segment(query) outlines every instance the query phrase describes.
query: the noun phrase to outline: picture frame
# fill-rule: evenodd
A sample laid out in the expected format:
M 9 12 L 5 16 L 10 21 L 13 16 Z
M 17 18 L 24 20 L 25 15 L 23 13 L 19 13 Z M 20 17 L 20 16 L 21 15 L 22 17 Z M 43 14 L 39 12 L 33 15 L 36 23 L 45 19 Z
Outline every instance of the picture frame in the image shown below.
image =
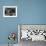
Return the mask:
M 3 6 L 3 17 L 17 17 L 17 6 Z
M 18 42 L 21 42 L 21 40 L 24 40 L 25 39 L 24 37 L 21 39 L 21 37 L 26 35 L 22 35 L 21 31 L 27 31 L 28 30 L 28 36 L 29 38 L 25 40 L 31 40 L 31 41 L 46 41 L 46 24 L 18 24 Z M 29 37 L 29 36 L 31 36 L 32 38 Z M 32 35 L 31 32 L 33 32 Z M 34 32 L 35 30 L 36 32 Z M 36 35 L 37 37 L 35 37 Z M 23 33 L 25 33 L 23 32 Z M 40 37 L 38 38 L 38 37 Z M 30 35 L 29 34 L 30 34 Z M 39 35 L 39 36 L 38 36 Z M 33 36 L 33 37 L 32 36 Z M 34 38 L 34 39 L 33 38 Z

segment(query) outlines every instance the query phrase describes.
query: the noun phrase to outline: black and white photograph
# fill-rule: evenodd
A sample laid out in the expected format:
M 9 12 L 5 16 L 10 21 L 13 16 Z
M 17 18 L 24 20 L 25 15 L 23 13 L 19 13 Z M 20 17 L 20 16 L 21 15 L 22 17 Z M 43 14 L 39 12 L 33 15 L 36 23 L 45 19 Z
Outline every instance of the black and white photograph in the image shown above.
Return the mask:
M 3 6 L 3 17 L 17 17 L 17 6 Z
M 46 40 L 46 25 L 37 25 L 25 24 L 22 24 L 18 25 L 18 39 L 19 37 L 18 41 L 20 42 L 20 46 L 30 46 L 35 43 L 36 44 L 43 42 L 45 42 Z

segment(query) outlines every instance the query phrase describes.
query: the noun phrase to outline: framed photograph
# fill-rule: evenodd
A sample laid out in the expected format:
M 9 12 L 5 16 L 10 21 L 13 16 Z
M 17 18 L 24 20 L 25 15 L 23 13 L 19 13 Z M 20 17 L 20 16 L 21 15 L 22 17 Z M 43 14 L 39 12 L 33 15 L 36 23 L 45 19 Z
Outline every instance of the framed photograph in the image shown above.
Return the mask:
M 42 24 L 41 25 L 39 24 L 19 24 L 18 27 L 18 41 L 20 42 L 24 40 L 25 40 L 28 41 L 26 40 L 37 41 L 46 41 L 46 25 Z
M 17 6 L 3 6 L 3 17 L 17 17 Z

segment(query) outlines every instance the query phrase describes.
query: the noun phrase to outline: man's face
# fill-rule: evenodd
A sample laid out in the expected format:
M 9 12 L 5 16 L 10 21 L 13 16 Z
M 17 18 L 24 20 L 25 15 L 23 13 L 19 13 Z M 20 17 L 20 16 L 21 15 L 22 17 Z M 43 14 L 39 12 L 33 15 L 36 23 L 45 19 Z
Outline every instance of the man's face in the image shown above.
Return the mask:
M 15 8 L 6 8 L 5 13 L 5 14 L 10 16 L 15 15 Z

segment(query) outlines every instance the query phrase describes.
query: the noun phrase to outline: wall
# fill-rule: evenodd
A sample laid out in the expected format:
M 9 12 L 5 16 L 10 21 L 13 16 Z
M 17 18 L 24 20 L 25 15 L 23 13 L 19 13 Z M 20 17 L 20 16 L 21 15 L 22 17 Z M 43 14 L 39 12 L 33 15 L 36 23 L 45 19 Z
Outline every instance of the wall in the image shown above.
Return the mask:
M 10 17 L 12 18 L 7 18 L 3 17 L 3 6 L 18 6 L 18 0 L 9 0 L 11 1 L 5 0 L 0 0 L 0 44 L 7 44 L 9 42 L 8 37 L 9 33 L 12 32 L 16 32 L 16 36 L 18 34 L 17 31 L 18 33 L 17 28 L 18 19 L 14 17 L 15 18 Z M 15 42 L 18 43 L 18 42 L 17 38 L 18 39 L 17 37 Z
M 6 0 L 0 0 L 0 44 L 7 44 L 8 42 L 7 35 L 8 37 L 9 32 L 12 32 L 10 31 L 15 32 L 16 32 L 17 35 L 18 30 L 17 29 L 17 25 L 20 24 L 46 24 L 46 0 L 8 0 L 10 1 Z M 17 12 L 18 16 L 17 18 L 4 18 L 2 13 L 3 11 L 3 6 L 6 5 L 12 5 L 10 6 L 15 5 L 19 6 L 18 7 L 18 14 Z M 16 42 L 17 42 L 17 41 L 16 40 Z

